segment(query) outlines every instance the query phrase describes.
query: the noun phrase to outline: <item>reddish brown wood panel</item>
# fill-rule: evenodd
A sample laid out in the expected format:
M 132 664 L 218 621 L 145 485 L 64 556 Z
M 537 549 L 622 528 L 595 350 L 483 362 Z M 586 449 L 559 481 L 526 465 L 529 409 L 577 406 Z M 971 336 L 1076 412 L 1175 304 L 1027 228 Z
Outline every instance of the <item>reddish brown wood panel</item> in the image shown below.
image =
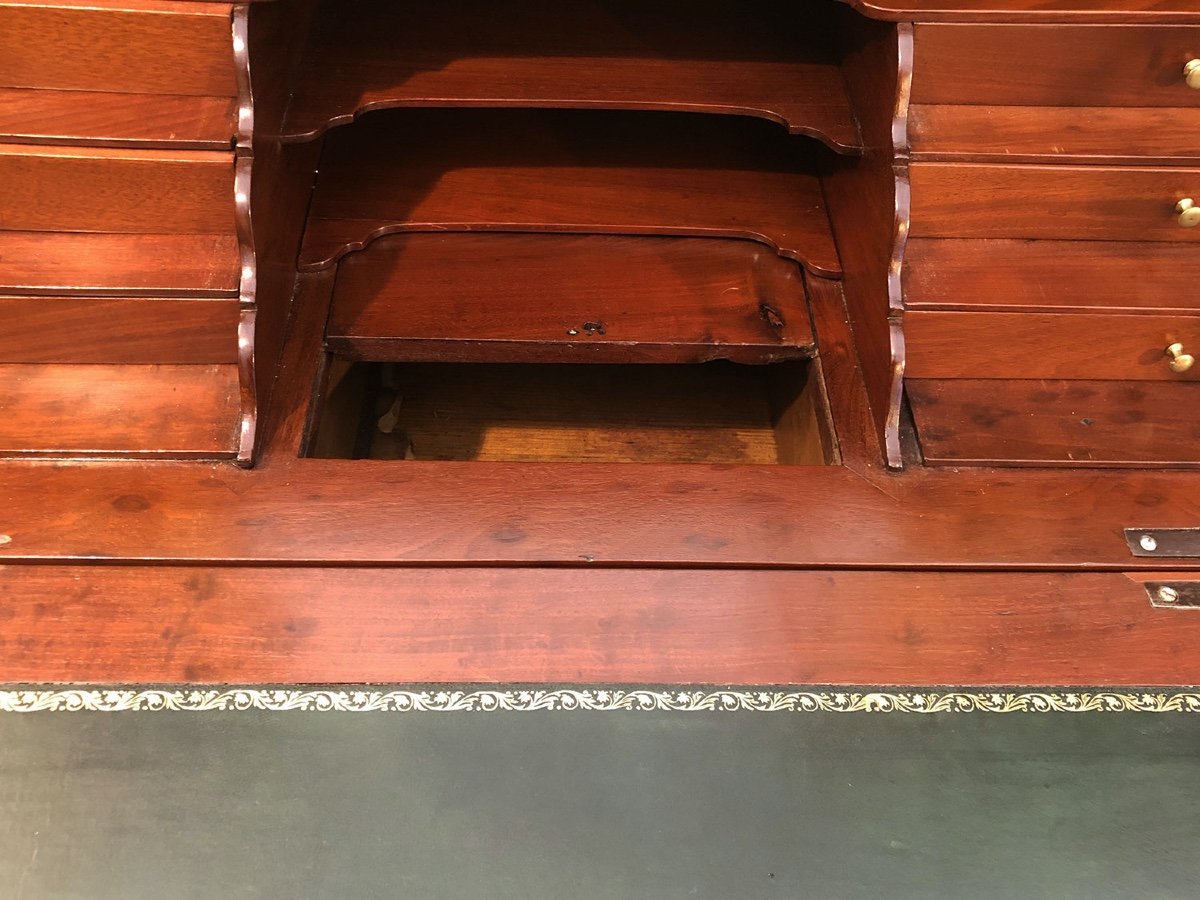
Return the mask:
M 1142 585 L 1122 574 L 682 571 L 632 570 L 261 569 L 7 566 L 0 569 L 0 606 L 5 618 L 6 651 L 0 659 L 0 678 L 7 682 L 223 683 L 490 682 L 1045 685 L 1127 685 L 1192 684 L 1200 679 L 1200 616 L 1151 607 Z
M 915 34 L 914 103 L 1119 107 L 1200 107 L 1200 95 L 1185 84 L 1184 65 L 1200 51 L 1195 27 L 1122 27 L 917 24 Z
M 28 3 L 6 0 L 0 4 L 0 86 L 17 87 L 236 97 L 230 17 L 232 6 L 226 3 L 194 3 L 146 0 L 131 2 L 48 2 Z
M 1031 311 L 1103 310 L 1133 312 L 1169 310 L 1177 314 L 1200 314 L 1195 288 L 1196 249 L 1185 244 L 1113 242 L 925 239 L 915 238 L 909 241 L 904 275 L 905 297 L 907 309 Z
M 1037 107 L 980 105 L 918 105 L 910 108 L 910 135 L 914 159 L 968 159 L 1010 162 L 1044 162 L 1049 159 L 1076 160 L 1127 161 L 1136 164 L 1195 164 L 1200 161 L 1200 151 L 1192 138 L 1200 129 L 1200 108 L 1158 108 Z
M 828 33 L 813 23 L 813 10 L 771 0 L 730 5 L 719 0 L 669 0 L 649 5 L 628 0 L 575 2 L 567 6 L 548 0 L 521 0 L 500 5 L 484 0 L 469 0 L 451 7 L 415 2 L 375 0 L 348 6 L 333 1 L 323 4 L 286 128 L 290 137 L 309 138 L 369 110 L 410 106 L 471 106 L 673 110 L 759 116 L 783 124 L 793 133 L 811 135 L 842 151 L 857 149 L 860 140 Z
M 236 98 L 199 96 L 106 93 L 90 91 L 61 91 L 0 87 L 0 141 L 33 141 L 49 143 L 80 143 L 204 149 L 228 149 L 236 129 Z
M 865 14 L 904 21 L 1037 22 L 1077 22 L 1123 24 L 1132 22 L 1152 24 L 1200 24 L 1200 10 L 1196 9 L 1193 0 L 982 0 L 855 0 L 843 0 Z
M 87 294 L 237 296 L 240 266 L 237 238 L 232 234 L 107 234 L 0 231 L 0 290 L 6 293 L 56 293 L 75 291 Z
M 748 241 L 605 236 L 485 234 L 413 235 L 385 238 L 340 262 L 327 334 L 328 349 L 347 357 L 379 361 L 566 362 L 699 362 L 720 358 L 753 364 L 810 355 L 814 344 L 800 268 Z
M 990 379 L 1078 379 L 1175 382 L 1200 380 L 1200 366 L 1178 374 L 1170 369 L 1166 347 L 1181 341 L 1185 350 L 1200 353 L 1200 316 L 1004 313 L 911 311 L 905 318 L 909 378 Z
M 132 233 L 230 233 L 234 232 L 233 159 L 229 152 L 72 148 L 9 144 L 0 146 L 0 180 L 6 187 L 0 194 L 0 229 L 12 231 L 70 231 Z
M 0 320 L 6 323 L 0 335 L 0 363 L 119 363 L 142 364 L 176 363 L 185 364 L 237 363 L 238 302 L 233 299 L 219 299 L 12 297 L 0 297 Z
M 1180 226 L 1175 206 L 1181 198 L 1200 198 L 1200 170 L 1184 168 L 1116 168 L 1085 166 L 1038 166 L 924 162 L 911 165 L 913 237 L 1001 238 L 1126 241 L 1200 242 L 1200 228 Z
M 1200 463 L 1200 419 L 1190 413 L 1200 401 L 1200 383 L 1177 384 L 1070 381 L 921 380 L 916 378 L 905 381 L 925 459 L 930 463 L 978 464 L 982 463 L 1083 466 L 1106 465 L 1195 465 Z
M 363 120 L 356 127 L 335 130 L 328 137 L 301 258 L 303 269 L 319 268 L 377 236 L 394 231 L 496 230 L 716 236 L 760 239 L 818 274 L 839 275 L 840 267 L 817 175 L 805 147 L 772 124 L 756 120 L 663 113 L 485 110 L 412 110 Z
M 122 366 L 118 365 L 0 365 L 0 454 L 200 457 L 229 457 L 235 452 L 238 411 L 237 365 Z M 73 502 L 63 498 L 63 510 L 72 509 Z

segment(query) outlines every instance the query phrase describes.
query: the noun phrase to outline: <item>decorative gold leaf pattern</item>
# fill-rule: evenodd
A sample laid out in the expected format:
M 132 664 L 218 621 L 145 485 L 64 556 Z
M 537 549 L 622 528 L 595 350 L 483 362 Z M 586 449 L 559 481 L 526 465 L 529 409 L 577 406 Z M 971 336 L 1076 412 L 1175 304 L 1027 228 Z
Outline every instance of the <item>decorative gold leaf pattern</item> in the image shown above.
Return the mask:
M 89 711 L 173 711 L 448 712 L 596 711 L 601 712 L 731 712 L 1000 713 L 1109 712 L 1200 713 L 1200 690 L 1111 690 L 981 691 L 945 689 L 924 691 L 856 690 L 852 689 L 792 690 L 732 688 L 572 688 L 540 687 L 496 689 L 468 687 L 388 688 L 365 686 L 314 689 L 258 687 L 184 688 L 36 688 L 0 690 L 0 712 Z

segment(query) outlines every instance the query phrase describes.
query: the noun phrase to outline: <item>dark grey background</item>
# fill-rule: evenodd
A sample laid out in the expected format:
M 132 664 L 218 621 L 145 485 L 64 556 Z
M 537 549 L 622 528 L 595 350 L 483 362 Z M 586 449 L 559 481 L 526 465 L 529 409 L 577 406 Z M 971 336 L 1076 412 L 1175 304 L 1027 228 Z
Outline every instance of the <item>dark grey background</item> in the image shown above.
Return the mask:
M 1177 714 L 916 714 L 556 712 L 484 713 L 137 712 L 0 714 L 0 898 L 520 898 L 1023 898 L 1196 898 L 1200 886 L 1200 717 Z

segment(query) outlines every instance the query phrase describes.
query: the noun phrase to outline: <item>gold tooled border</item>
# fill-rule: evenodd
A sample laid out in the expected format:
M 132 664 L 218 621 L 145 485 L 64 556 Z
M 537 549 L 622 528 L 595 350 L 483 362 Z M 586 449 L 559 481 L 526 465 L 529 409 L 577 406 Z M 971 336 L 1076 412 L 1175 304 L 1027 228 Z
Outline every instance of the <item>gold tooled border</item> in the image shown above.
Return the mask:
M 1069 689 L 981 691 L 948 689 L 900 691 L 839 688 L 805 690 L 734 688 L 579 688 L 547 687 L 485 688 L 352 686 L 321 688 L 256 687 L 172 687 L 168 688 L 102 687 L 31 688 L 0 689 L 0 713 L 166 711 L 178 712 L 297 711 L 322 712 L 520 712 L 543 711 L 650 712 L 920 713 L 1067 713 L 1100 712 L 1200 713 L 1200 689 L 1073 690 Z

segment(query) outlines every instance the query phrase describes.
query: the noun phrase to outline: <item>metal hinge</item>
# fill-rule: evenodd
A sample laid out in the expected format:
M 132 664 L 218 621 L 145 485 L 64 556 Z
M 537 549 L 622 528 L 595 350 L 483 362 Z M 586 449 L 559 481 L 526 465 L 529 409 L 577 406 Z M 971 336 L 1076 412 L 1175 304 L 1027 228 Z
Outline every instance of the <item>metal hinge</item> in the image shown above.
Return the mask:
M 1127 543 L 1132 554 L 1136 557 L 1159 558 L 1200 558 L 1200 528 L 1127 528 L 1124 532 Z
M 1200 609 L 1200 581 L 1193 582 L 1148 582 L 1144 584 L 1152 606 L 1162 608 Z

